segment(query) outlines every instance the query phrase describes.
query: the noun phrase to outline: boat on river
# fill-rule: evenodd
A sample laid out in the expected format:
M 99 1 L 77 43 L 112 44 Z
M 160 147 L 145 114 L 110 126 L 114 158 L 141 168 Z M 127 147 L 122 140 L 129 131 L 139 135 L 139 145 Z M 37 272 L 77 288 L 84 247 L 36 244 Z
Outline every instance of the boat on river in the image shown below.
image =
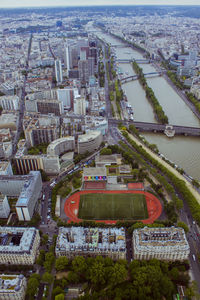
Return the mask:
M 164 134 L 168 137 L 174 137 L 175 133 L 175 130 L 174 130 L 172 125 L 166 125 L 164 132 Z

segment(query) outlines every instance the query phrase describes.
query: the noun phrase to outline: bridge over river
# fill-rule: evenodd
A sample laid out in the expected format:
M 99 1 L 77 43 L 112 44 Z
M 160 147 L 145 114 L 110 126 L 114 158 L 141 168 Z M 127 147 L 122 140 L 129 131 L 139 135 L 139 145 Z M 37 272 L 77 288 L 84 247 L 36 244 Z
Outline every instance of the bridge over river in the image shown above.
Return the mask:
M 120 80 L 122 84 L 128 82 L 135 80 L 137 80 L 139 76 L 137 75 L 133 75 L 125 77 Z M 154 72 L 144 73 L 144 76 L 147 78 L 160 76 L 164 73 L 161 71 L 156 71 Z
M 122 124 L 126 126 L 133 124 L 139 131 L 150 132 L 159 132 L 164 133 L 166 126 L 165 124 L 161 124 L 144 122 L 140 122 L 124 120 L 118 120 L 111 118 L 109 119 L 108 120 L 109 126 L 115 125 Z M 175 135 L 195 136 L 200 136 L 200 128 L 195 127 L 181 126 L 169 124 L 174 127 L 173 128 L 175 131 Z

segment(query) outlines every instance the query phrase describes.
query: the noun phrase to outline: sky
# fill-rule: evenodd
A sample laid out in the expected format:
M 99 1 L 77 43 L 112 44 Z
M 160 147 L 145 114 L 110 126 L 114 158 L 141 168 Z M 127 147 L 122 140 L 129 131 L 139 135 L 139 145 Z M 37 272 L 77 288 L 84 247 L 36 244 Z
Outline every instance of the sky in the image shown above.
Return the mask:
M 0 0 L 0 8 L 22 7 L 26 7 L 57 6 L 72 6 L 103 5 L 200 5 L 200 0 L 72 0 L 20 0 Z

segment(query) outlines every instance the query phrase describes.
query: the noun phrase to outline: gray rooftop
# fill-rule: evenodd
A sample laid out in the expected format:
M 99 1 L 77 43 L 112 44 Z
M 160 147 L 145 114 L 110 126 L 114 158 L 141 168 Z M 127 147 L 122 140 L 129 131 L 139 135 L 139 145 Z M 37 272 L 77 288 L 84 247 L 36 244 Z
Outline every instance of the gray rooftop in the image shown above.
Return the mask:
M 126 252 L 125 232 L 124 228 L 95 228 L 73 227 L 68 228 L 60 227 L 59 230 L 59 234 L 57 240 L 56 247 L 56 251 L 89 251 L 93 252 L 96 250 L 104 252 L 109 251 Z

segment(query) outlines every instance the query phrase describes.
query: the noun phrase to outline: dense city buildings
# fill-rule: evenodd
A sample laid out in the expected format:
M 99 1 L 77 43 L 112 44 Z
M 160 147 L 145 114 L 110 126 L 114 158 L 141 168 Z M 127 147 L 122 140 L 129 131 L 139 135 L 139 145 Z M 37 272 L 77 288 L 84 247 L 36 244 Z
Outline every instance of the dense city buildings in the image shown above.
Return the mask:
M 126 259 L 126 251 L 125 236 L 125 232 L 123 228 L 92 228 L 76 227 L 72 227 L 68 228 L 60 227 L 55 250 L 57 257 L 62 256 L 66 256 L 71 259 L 78 255 L 89 257 L 94 257 L 100 255 L 104 257 L 109 257 L 115 260 L 122 259 Z
M 1 238 L 0 243 L 0 264 L 21 265 L 33 265 L 35 261 L 38 252 L 38 248 L 40 243 L 40 237 L 39 232 L 37 229 L 30 227 L 31 228 L 21 227 L 0 227 L 0 234 Z
M 185 229 L 173 227 L 163 228 L 150 228 L 146 227 L 141 229 L 137 229 L 133 231 L 133 259 L 142 259 L 149 260 L 154 258 L 162 260 L 169 260 L 173 261 L 178 260 L 187 260 L 190 253 L 190 249 L 184 230 Z

